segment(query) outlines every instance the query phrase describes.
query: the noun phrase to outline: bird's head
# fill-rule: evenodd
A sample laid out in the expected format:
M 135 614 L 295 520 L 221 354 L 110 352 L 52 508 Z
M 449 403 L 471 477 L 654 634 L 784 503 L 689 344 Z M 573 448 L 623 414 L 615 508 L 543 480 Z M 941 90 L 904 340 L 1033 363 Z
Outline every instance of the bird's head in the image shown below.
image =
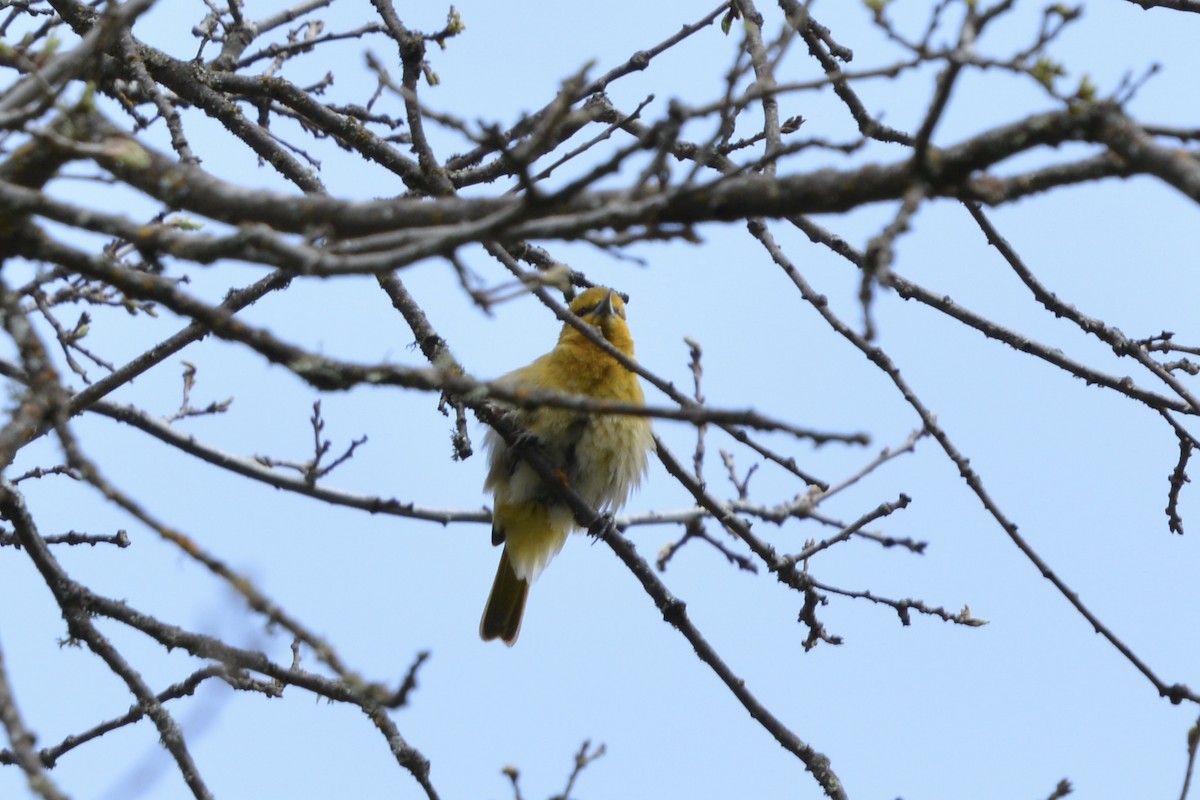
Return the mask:
M 605 287 L 592 287 L 577 296 L 569 305 L 570 310 L 587 324 L 597 329 L 605 339 L 625 355 L 633 356 L 633 341 L 625 320 L 626 312 L 624 299 L 620 293 Z M 578 338 L 580 344 L 586 342 L 586 338 L 570 324 L 565 324 L 559 342 L 573 341 Z

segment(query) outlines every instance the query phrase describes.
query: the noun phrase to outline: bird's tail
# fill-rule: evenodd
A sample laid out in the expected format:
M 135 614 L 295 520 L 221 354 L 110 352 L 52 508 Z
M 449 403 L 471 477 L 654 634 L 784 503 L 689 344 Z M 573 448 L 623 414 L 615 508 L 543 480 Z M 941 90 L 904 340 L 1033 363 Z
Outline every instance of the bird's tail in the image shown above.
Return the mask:
M 519 633 L 529 588 L 529 582 L 516 576 L 508 556 L 507 548 L 503 548 L 495 579 L 480 624 L 480 635 L 484 641 L 500 638 L 508 647 L 514 644 Z

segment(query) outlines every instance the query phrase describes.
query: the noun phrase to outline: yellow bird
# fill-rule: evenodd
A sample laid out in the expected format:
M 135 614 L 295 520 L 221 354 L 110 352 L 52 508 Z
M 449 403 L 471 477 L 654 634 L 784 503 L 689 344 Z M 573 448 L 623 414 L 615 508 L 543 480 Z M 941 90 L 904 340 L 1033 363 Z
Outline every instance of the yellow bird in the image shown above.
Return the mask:
M 570 531 L 578 527 L 570 510 L 527 462 L 514 455 L 500 435 L 489 429 L 484 444 L 490 450 L 489 469 L 483 488 L 494 492 L 492 543 L 504 545 L 494 583 L 479 627 L 483 640 L 501 639 L 510 647 L 518 636 L 529 587 L 564 544 Z M 513 412 L 515 424 L 534 437 L 562 479 L 592 506 L 602 512 L 619 510 L 643 476 L 653 442 L 649 419 L 625 415 L 596 415 L 560 408 L 544 407 Z M 569 324 L 565 324 L 554 349 L 533 362 L 498 379 L 501 384 L 531 391 L 551 391 L 634 404 L 645 403 L 638 377 Z M 568 308 L 624 355 L 633 358 L 634 344 L 625 320 L 625 303 L 614 290 L 595 286 L 578 295 Z

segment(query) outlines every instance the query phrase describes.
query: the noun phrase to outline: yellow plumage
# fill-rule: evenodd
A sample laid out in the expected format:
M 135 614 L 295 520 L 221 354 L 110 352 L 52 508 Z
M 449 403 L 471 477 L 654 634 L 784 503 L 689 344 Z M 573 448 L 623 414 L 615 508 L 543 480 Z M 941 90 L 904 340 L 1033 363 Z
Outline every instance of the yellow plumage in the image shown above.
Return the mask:
M 484 488 L 494 493 L 492 544 L 504 544 L 496 578 L 481 621 L 480 634 L 484 640 L 499 638 L 511 647 L 518 635 L 529 586 L 561 548 L 571 530 L 577 527 L 572 513 L 528 464 L 514 455 L 496 431 L 488 431 L 484 444 L 490 451 L 489 469 Z M 540 408 L 514 412 L 516 424 L 534 437 L 569 486 L 600 512 L 620 509 L 647 469 L 647 450 L 653 445 L 650 424 L 647 418 L 616 415 L 591 415 L 561 408 Z M 501 383 L 533 391 L 551 391 L 642 405 L 645 399 L 637 377 L 570 325 L 565 323 L 555 348 L 532 363 L 500 378 Z M 620 352 L 632 359 L 635 347 L 625 320 L 625 306 L 620 296 L 609 288 L 595 287 L 582 292 L 570 305 L 571 311 L 596 330 Z

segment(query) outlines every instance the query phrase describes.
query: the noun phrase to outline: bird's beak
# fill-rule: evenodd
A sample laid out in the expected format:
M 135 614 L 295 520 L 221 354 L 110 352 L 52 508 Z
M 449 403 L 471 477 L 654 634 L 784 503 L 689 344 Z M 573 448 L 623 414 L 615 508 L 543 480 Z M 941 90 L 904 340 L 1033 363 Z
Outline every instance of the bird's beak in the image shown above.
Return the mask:
M 595 312 L 599 318 L 604 318 L 618 316 L 617 311 L 613 303 L 613 292 L 609 291 L 602 302 L 600 303 Z

